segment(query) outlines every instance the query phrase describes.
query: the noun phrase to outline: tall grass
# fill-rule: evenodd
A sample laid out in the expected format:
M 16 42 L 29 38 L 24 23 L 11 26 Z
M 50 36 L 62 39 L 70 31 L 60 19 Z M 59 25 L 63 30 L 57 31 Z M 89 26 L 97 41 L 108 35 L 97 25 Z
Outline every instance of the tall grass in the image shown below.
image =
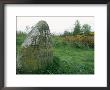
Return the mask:
M 80 36 L 80 39 L 79 36 L 67 36 L 69 37 L 60 36 L 56 35 L 58 36 L 52 36 L 53 52 L 53 63 L 48 65 L 48 66 L 45 67 L 47 68 L 37 70 L 30 72 L 31 75 L 32 74 L 94 74 L 94 49 L 93 49 L 94 45 L 94 41 L 90 42 L 88 40 L 92 38 L 93 41 L 93 37 L 89 36 L 85 37 L 86 36 Z M 18 52 L 22 43 L 23 43 L 24 39 L 26 36 L 26 34 L 24 33 L 21 33 L 17 34 L 16 40 L 17 50 L 16 52 Z M 79 41 L 83 43 L 83 40 L 86 40 L 84 41 L 93 45 L 93 46 L 89 46 L 89 44 L 88 45 L 88 49 L 86 45 L 82 46 L 83 45 L 79 43 L 79 47 L 76 43 L 76 45 L 74 45 L 76 40 L 77 41 L 79 42 Z M 16 69 L 17 71 L 17 73 L 24 74 L 29 74 L 30 73 L 28 72 L 24 71 L 21 69 L 22 70 Z M 27 68 L 34 68 L 29 66 L 28 66 Z
M 72 47 L 81 48 L 94 48 L 94 36 L 78 35 L 74 35 L 76 36 L 53 36 L 53 44 L 55 47 L 59 46 L 68 45 Z

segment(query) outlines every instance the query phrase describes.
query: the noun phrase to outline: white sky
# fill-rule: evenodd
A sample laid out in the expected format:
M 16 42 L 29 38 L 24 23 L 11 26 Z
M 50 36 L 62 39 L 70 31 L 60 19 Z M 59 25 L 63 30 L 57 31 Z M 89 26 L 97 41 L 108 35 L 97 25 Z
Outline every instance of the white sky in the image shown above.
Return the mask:
M 81 25 L 85 24 L 89 24 L 91 27 L 93 32 L 94 30 L 94 17 L 91 16 L 87 17 L 81 16 L 83 17 L 80 16 L 79 18 L 78 16 L 76 17 L 72 16 L 74 17 L 70 16 L 72 17 L 67 16 L 69 17 L 33 17 L 35 16 L 31 17 L 26 17 L 28 16 L 24 17 L 19 16 L 21 17 L 19 17 L 18 15 L 17 20 L 17 31 L 20 31 L 18 30 L 22 31 L 26 31 L 26 26 L 29 26 L 30 27 L 36 24 L 37 23 L 39 22 L 37 21 L 44 20 L 48 23 L 50 30 L 51 33 L 54 33 L 59 34 L 64 32 L 65 30 L 70 31 L 71 31 L 71 30 L 74 26 L 76 20 L 79 20 Z

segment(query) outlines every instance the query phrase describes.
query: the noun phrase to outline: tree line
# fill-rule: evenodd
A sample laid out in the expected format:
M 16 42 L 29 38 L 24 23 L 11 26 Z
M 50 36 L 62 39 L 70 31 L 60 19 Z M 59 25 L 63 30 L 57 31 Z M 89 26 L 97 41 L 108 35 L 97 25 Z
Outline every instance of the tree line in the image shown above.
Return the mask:
M 72 35 L 86 35 L 93 34 L 95 33 L 91 31 L 91 26 L 88 24 L 84 24 L 81 26 L 80 22 L 77 20 L 76 19 L 75 25 L 72 30 L 72 32 L 67 31 L 65 30 L 63 35 L 65 36 Z

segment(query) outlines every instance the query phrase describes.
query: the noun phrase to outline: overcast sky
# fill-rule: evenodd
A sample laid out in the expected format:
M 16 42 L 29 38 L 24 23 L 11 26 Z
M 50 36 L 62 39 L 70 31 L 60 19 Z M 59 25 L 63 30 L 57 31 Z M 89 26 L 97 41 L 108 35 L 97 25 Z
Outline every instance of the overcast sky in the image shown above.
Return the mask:
M 89 24 L 91 27 L 93 32 L 94 30 L 94 17 L 83 17 L 85 16 L 81 17 L 76 17 L 72 16 L 74 17 L 17 17 L 17 31 L 26 31 L 26 26 L 29 26 L 30 27 L 36 24 L 37 23 L 39 22 L 37 21 L 44 20 L 48 23 L 50 30 L 51 33 L 54 33 L 59 34 L 64 32 L 65 30 L 70 31 L 71 31 L 71 30 L 74 26 L 76 20 L 79 20 L 81 25 L 85 24 Z

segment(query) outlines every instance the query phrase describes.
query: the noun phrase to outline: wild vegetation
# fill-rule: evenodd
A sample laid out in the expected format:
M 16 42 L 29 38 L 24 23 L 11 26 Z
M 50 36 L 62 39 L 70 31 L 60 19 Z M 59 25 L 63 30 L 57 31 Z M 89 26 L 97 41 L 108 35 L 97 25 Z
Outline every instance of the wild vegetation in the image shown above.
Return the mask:
M 72 32 L 64 31 L 64 33 L 60 35 L 52 34 L 51 37 L 52 41 L 53 55 L 53 63 L 51 64 L 44 68 L 46 69 L 42 69 L 35 71 L 31 72 L 31 74 L 94 74 L 94 32 L 91 32 L 91 26 L 87 24 L 85 24 L 81 26 L 79 21 L 77 20 L 75 23 L 75 27 L 74 27 Z M 24 40 L 27 34 L 22 32 L 17 32 L 16 43 L 16 53 L 18 54 L 20 47 Z M 16 69 L 18 74 L 25 74 L 27 73 L 23 71 L 19 72 L 18 69 Z M 27 67 L 30 68 L 30 67 L 31 66 Z

